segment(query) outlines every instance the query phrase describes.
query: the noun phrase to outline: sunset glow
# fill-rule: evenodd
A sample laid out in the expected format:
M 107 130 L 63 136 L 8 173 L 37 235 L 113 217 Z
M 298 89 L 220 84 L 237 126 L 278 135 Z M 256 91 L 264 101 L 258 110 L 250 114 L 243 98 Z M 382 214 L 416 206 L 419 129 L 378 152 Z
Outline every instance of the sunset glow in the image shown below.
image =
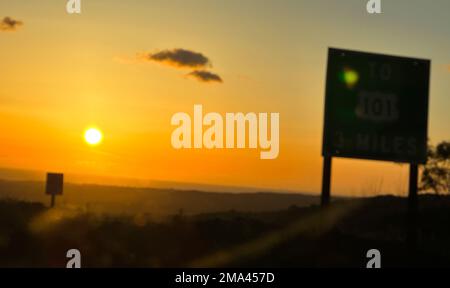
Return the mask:
M 260 1 L 136 1 L 131 5 L 125 1 L 84 1 L 81 15 L 68 14 L 52 0 L 39 1 L 39 10 L 30 9 L 20 1 L 4 1 L 0 3 L 0 11 L 21 23 L 15 30 L 0 33 L 0 118 L 1 144 L 0 167 L 45 171 L 54 170 L 68 173 L 221 185 L 257 187 L 318 193 L 321 186 L 322 164 L 321 151 L 327 51 L 332 47 L 432 59 L 429 132 L 430 141 L 435 144 L 448 138 L 450 129 L 449 98 L 448 16 L 449 4 L 431 5 L 426 0 L 411 6 L 420 21 L 412 23 L 408 20 L 411 15 L 401 11 L 410 1 L 394 1 L 388 13 L 373 17 L 368 16 L 363 5 L 354 5 L 345 1 L 284 1 L 282 5 L 274 0 L 262 5 Z M 256 149 L 174 149 L 171 144 L 171 117 L 178 112 L 191 112 L 194 104 L 203 104 L 205 114 L 214 112 L 223 115 L 230 112 L 279 113 L 279 155 L 269 161 L 262 161 Z M 408 167 L 390 163 L 342 159 L 337 159 L 333 165 L 333 192 L 356 195 L 382 181 L 384 193 L 406 193 L 404 182 Z M 342 85 L 356 88 L 364 79 L 353 68 L 342 74 Z M 360 26 L 352 21 L 337 21 L 333 19 L 348 19 L 349 15 L 359 15 Z M 419 11 L 428 11 L 436 17 L 427 18 Z M 97 122 L 101 127 L 86 126 Z M 416 35 L 427 35 L 422 39 Z

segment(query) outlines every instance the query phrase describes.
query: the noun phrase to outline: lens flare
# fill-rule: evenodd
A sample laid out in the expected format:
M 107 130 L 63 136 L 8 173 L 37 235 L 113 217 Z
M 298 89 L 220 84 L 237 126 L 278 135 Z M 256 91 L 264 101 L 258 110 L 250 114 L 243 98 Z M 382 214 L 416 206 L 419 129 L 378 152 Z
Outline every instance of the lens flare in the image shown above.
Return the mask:
M 350 68 L 346 67 L 345 67 L 340 76 L 342 82 L 344 82 L 347 86 L 348 88 L 352 88 L 356 85 L 359 80 L 359 74 L 354 70 Z

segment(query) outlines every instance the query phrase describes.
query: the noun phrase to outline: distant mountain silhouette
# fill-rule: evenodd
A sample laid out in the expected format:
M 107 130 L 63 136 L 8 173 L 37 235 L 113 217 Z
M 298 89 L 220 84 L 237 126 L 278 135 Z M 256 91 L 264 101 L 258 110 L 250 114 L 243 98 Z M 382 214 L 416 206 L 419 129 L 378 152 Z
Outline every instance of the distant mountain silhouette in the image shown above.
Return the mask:
M 106 213 L 117 213 L 126 214 L 145 213 L 157 217 L 182 212 L 186 214 L 208 213 L 233 210 L 245 212 L 253 212 L 285 209 L 294 205 L 301 207 L 319 203 L 318 196 L 302 194 L 274 193 L 265 192 L 239 193 L 205 192 L 190 190 L 183 190 L 127 187 L 75 184 L 65 183 L 64 188 L 64 194 L 56 199 L 57 206 L 78 206 L 91 212 Z M 0 180 L 0 198 L 7 198 L 38 202 L 48 204 L 49 198 L 44 192 L 45 183 L 33 181 L 12 181 Z
M 119 177 L 95 175 L 78 174 L 70 173 L 64 173 L 65 182 L 76 184 L 92 184 L 110 186 L 133 187 L 147 188 L 148 187 L 161 189 L 192 190 L 212 192 L 225 192 L 234 193 L 257 192 L 298 193 L 302 191 L 296 191 L 281 189 L 276 189 L 268 187 L 262 188 L 257 188 L 249 186 L 221 185 L 189 182 L 173 181 L 165 181 L 149 179 L 144 179 L 124 177 Z M 16 169 L 0 167 L 0 179 L 15 181 L 44 181 L 47 172 L 35 170 Z

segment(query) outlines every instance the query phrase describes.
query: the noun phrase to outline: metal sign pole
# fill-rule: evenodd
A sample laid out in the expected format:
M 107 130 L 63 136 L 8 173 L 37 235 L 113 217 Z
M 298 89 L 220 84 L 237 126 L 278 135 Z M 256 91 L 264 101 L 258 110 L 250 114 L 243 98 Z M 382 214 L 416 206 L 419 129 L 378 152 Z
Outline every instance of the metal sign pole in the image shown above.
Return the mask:
M 55 205 L 55 194 L 52 194 L 51 197 L 51 202 L 50 206 L 53 208 Z
M 418 209 L 418 164 L 410 164 L 409 183 L 409 188 L 407 218 L 408 216 L 407 223 L 407 240 L 408 244 L 411 248 L 415 248 L 417 243 L 417 231 Z
M 332 157 L 330 156 L 324 156 L 323 159 L 323 170 L 322 185 L 321 204 L 323 207 L 328 205 L 330 202 L 330 191 L 331 175 Z

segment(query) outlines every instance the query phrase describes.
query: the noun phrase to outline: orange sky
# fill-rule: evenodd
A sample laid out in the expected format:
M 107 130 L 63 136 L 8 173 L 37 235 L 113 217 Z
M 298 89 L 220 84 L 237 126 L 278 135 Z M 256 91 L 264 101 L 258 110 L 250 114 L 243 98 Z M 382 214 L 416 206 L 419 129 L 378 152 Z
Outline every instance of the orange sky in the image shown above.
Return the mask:
M 0 32 L 0 146 L 0 167 L 161 180 L 282 189 L 317 193 L 320 189 L 322 127 L 326 54 L 329 46 L 433 59 L 430 104 L 430 139 L 435 143 L 449 138 L 450 118 L 448 113 L 450 85 L 448 68 L 450 41 L 448 37 L 449 17 L 442 11 L 449 11 L 450 5 L 448 1 L 398 1 L 386 5 L 386 14 L 373 17 L 367 15 L 359 1 L 349 1 L 344 4 L 325 1 L 268 1 L 265 6 L 256 1 L 194 1 L 188 5 L 185 1 L 125 1 L 84 1 L 82 15 L 67 15 L 63 6 L 47 0 L 35 6 L 22 2 L 0 3 L 1 18 L 8 16 L 24 22 L 16 31 Z M 280 154 L 276 160 L 260 160 L 258 150 L 176 150 L 171 147 L 170 136 L 174 128 L 170 124 L 171 116 L 178 112 L 193 113 L 193 104 L 202 104 L 205 112 L 280 112 Z M 333 168 L 333 190 L 341 194 L 405 193 L 407 176 L 406 165 L 338 159 Z M 200 52 L 213 63 L 208 69 L 221 77 L 224 83 L 204 83 L 186 75 L 192 70 L 139 59 L 136 54 L 179 48 Z M 92 125 L 101 128 L 105 139 L 100 146 L 88 146 L 83 139 L 83 132 Z M 406 2 L 413 7 L 407 12 L 402 10 Z

